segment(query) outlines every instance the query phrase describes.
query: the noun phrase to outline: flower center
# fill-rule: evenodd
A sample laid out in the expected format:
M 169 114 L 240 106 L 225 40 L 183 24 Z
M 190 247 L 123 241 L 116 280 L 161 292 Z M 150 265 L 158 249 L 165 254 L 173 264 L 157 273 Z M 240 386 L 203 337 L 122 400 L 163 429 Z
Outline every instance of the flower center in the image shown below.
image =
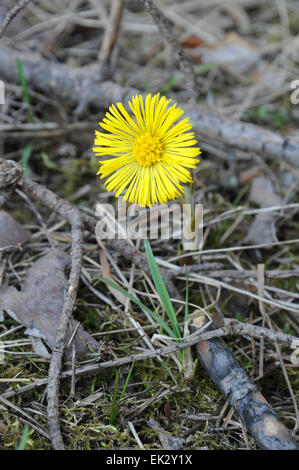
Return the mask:
M 146 167 L 151 166 L 155 163 L 161 159 L 163 149 L 162 144 L 158 138 L 154 137 L 149 133 L 145 133 L 145 134 L 137 138 L 134 143 L 133 148 L 133 155 L 136 161 L 142 166 Z

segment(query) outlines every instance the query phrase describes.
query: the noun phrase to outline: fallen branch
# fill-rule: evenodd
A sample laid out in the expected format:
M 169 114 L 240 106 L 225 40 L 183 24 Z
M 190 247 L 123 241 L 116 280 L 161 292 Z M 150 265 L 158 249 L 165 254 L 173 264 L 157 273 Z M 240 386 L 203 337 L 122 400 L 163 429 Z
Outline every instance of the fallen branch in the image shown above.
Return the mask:
M 125 89 L 110 81 L 101 81 L 104 77 L 104 69 L 100 67 L 98 63 L 91 66 L 87 66 L 79 68 L 70 67 L 66 65 L 48 61 L 44 59 L 37 54 L 19 52 L 1 44 L 0 57 L 0 76 L 2 80 L 19 84 L 19 77 L 16 62 L 17 58 L 21 59 L 24 75 L 29 86 L 39 90 L 47 96 L 54 97 L 66 105 L 76 106 L 77 112 L 82 114 L 87 111 L 89 106 L 92 105 L 97 109 L 104 109 L 110 106 L 111 102 L 120 101 L 126 101 L 132 94 L 133 89 Z
M 11 124 L 0 124 L 0 131 L 2 139 L 9 141 L 14 141 L 17 139 L 47 139 L 60 137 L 75 132 L 90 132 L 95 129 L 94 122 L 78 122 L 61 124 L 48 122 L 46 123 L 27 123 L 17 124 L 19 123 Z
M 22 176 L 23 172 L 22 168 L 17 164 L 13 162 L 9 163 L 4 159 L 0 158 L 0 207 L 9 199 L 13 191 L 14 191 Z
M 57 211 L 60 215 L 68 220 L 71 225 L 72 246 L 71 251 L 71 270 L 68 282 L 68 287 L 60 320 L 57 332 L 56 344 L 53 350 L 49 369 L 47 395 L 48 401 L 47 411 L 50 436 L 54 449 L 64 449 L 64 446 L 61 434 L 59 420 L 59 387 L 63 356 L 68 325 L 75 303 L 80 276 L 82 252 L 82 241 L 83 239 L 80 214 L 76 208 L 66 201 L 61 199 L 49 190 L 28 178 L 21 179 L 22 171 L 20 166 L 18 187 L 28 196 L 44 204 L 53 211 Z M 7 160 L 5 164 L 1 165 L 0 170 L 5 168 L 6 181 L 8 179 L 9 169 L 14 175 L 18 166 L 15 162 Z M 0 171 L 0 180 L 3 186 L 4 175 Z
M 293 450 L 297 448 L 296 443 L 285 426 L 281 422 L 278 418 L 273 408 L 270 406 L 235 358 L 221 338 L 216 338 L 199 342 L 195 347 L 195 352 L 201 363 L 219 390 L 226 398 L 235 411 L 250 434 L 253 436 L 259 447 L 266 450 Z M 194 330 L 203 326 L 206 322 L 205 318 L 196 319 Z M 232 323 L 234 330 L 239 328 L 236 323 Z M 253 332 L 250 325 L 246 325 L 247 330 Z M 213 325 L 208 327 L 210 331 L 216 328 Z M 260 328 L 261 329 L 265 335 L 266 328 Z M 268 330 L 267 336 L 274 332 Z
M 224 319 L 224 326 L 220 328 L 192 335 L 192 337 L 178 343 L 169 346 L 124 357 L 99 363 L 90 364 L 80 367 L 75 370 L 75 375 L 79 376 L 96 374 L 107 368 L 118 367 L 129 364 L 135 361 L 139 361 L 160 356 L 165 357 L 180 350 L 200 343 L 201 342 L 230 335 L 241 335 L 246 337 L 265 338 L 272 342 L 279 342 L 289 347 L 297 338 L 288 334 L 272 332 L 265 328 L 244 323 L 231 319 Z M 20 394 L 25 393 L 35 388 L 47 384 L 48 378 L 43 379 L 39 379 L 18 389 L 5 392 L 0 396 L 7 398 Z M 68 378 L 72 376 L 72 369 L 69 369 L 61 373 L 61 378 Z
M 30 197 L 42 202 L 52 210 L 56 210 L 59 214 L 67 219 L 71 225 L 72 248 L 71 249 L 71 271 L 69 276 L 68 287 L 58 329 L 57 334 L 55 347 L 52 353 L 49 371 L 49 377 L 47 391 L 48 406 L 47 407 L 49 429 L 53 448 L 59 450 L 64 449 L 64 446 L 60 429 L 59 418 L 59 387 L 63 356 L 68 325 L 75 304 L 80 275 L 82 252 L 82 244 L 83 238 L 80 214 L 78 210 L 66 201 L 58 198 L 55 194 L 38 184 L 27 178 L 25 178 L 21 186 L 23 191 Z
M 113 103 L 120 101 L 126 102 L 134 94 L 138 93 L 138 90 L 131 88 L 125 88 L 111 81 L 99 82 L 99 75 L 93 73 L 94 67 L 88 66 L 76 69 L 63 64 L 49 62 L 36 54 L 22 53 L 1 45 L 0 56 L 0 78 L 10 82 L 19 83 L 19 78 L 16 63 L 17 56 L 21 59 L 25 77 L 29 86 L 38 90 L 49 96 L 55 97 L 66 104 L 71 104 L 81 110 L 87 110 L 90 104 L 96 109 L 105 109 Z M 193 106 L 192 108 L 184 107 L 190 118 L 198 137 L 203 136 L 213 142 L 218 140 L 230 146 L 244 151 L 255 152 L 261 155 L 267 160 L 280 162 L 285 161 L 294 166 L 299 168 L 299 141 L 278 134 L 255 125 L 223 118 L 214 113 L 205 111 L 202 106 Z M 93 78 L 97 76 L 97 81 Z

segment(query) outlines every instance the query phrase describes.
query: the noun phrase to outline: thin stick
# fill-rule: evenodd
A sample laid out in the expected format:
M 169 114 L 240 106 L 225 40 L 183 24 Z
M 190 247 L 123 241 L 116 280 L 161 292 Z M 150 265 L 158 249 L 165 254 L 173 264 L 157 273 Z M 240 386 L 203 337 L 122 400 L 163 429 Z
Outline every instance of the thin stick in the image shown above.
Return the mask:
M 197 95 L 198 85 L 197 87 L 196 78 L 192 65 L 186 57 L 183 49 L 181 45 L 174 35 L 170 22 L 160 10 L 153 4 L 152 0 L 141 0 L 148 12 L 150 13 L 158 27 L 161 34 L 165 41 L 170 47 L 175 58 L 181 70 L 184 74 L 186 76 L 187 86 L 192 92 L 192 93 Z
M 58 327 L 55 347 L 53 350 L 49 369 L 47 395 L 48 395 L 48 407 L 47 407 L 50 436 L 54 449 L 64 449 L 60 428 L 59 415 L 59 387 L 63 356 L 68 325 L 75 303 L 80 276 L 82 253 L 82 243 L 83 239 L 81 218 L 79 210 L 66 201 L 59 198 L 56 194 L 28 178 L 20 179 L 22 174 L 22 168 L 13 161 L 7 160 L 0 166 L 0 181 L 3 183 L 1 188 L 4 192 L 13 185 L 17 183 L 19 188 L 29 197 L 41 202 L 53 211 L 57 211 L 62 217 L 66 218 L 71 225 L 71 236 L 72 240 L 71 253 L 71 270 L 68 282 L 68 287 Z M 6 180 L 8 187 L 3 187 Z
M 75 372 L 76 376 L 95 374 L 105 369 L 113 367 L 118 367 L 132 363 L 134 361 L 146 360 L 150 358 L 154 358 L 159 356 L 164 357 L 181 349 L 183 349 L 205 341 L 229 335 L 239 335 L 259 338 L 263 337 L 272 342 L 277 341 L 289 347 L 298 339 L 292 335 L 271 331 L 265 328 L 246 323 L 242 323 L 237 320 L 231 319 L 224 319 L 224 326 L 215 330 L 203 332 L 191 337 L 187 338 L 182 342 L 165 347 L 130 355 L 125 357 L 112 360 L 100 363 L 89 364 L 76 369 Z M 48 380 L 46 377 L 45 379 L 39 379 L 21 388 L 3 393 L 1 396 L 7 398 L 26 392 L 46 384 Z M 68 378 L 72 376 L 72 370 L 70 369 L 61 373 L 61 378 Z
M 288 375 L 286 369 L 282 356 L 281 350 L 279 346 L 277 341 L 274 341 L 276 352 L 279 359 L 285 380 L 287 386 L 292 400 L 296 417 L 296 430 L 298 429 L 299 423 L 299 413 L 295 395 L 294 394 Z M 257 277 L 258 275 L 258 292 L 261 297 L 265 296 L 264 295 L 264 264 L 258 264 Z M 265 323 L 266 321 L 271 332 L 273 332 L 273 328 L 272 323 L 270 317 L 266 311 L 264 307 L 263 301 L 259 300 L 259 308 Z
M 27 178 L 25 178 L 20 186 L 27 195 L 43 203 L 53 210 L 55 210 L 61 215 L 67 219 L 71 225 L 72 246 L 71 249 L 71 270 L 68 283 L 68 287 L 57 333 L 55 349 L 53 349 L 49 371 L 49 375 L 47 392 L 48 404 L 47 408 L 49 429 L 52 443 L 54 449 L 59 450 L 65 449 L 60 429 L 59 416 L 59 390 L 60 376 L 66 336 L 68 325 L 75 303 L 80 276 L 82 253 L 82 243 L 83 239 L 81 219 L 79 211 L 66 201 L 59 198 L 51 191 Z
M 38 426 L 36 421 L 27 413 L 25 412 L 20 408 L 6 399 L 4 397 L 0 396 L 0 402 L 6 406 L 6 407 L 10 408 L 16 412 L 20 417 L 21 420 L 28 420 L 30 425 L 31 426 L 43 436 L 49 439 L 49 436 L 47 432 L 42 427 Z
M 139 447 L 140 447 L 140 449 L 144 450 L 144 447 L 138 435 L 132 422 L 130 421 L 128 421 L 128 426 Z
M 102 67 L 106 64 L 110 67 L 111 65 L 112 56 L 117 40 L 121 22 L 123 9 L 123 5 L 122 0 L 112 0 L 111 2 L 109 23 L 106 28 L 101 48 L 99 55 L 99 62 Z
M 19 3 L 9 10 L 0 28 L 0 38 L 1 38 L 6 29 L 11 22 L 17 15 L 20 11 L 26 7 L 32 0 L 21 0 Z

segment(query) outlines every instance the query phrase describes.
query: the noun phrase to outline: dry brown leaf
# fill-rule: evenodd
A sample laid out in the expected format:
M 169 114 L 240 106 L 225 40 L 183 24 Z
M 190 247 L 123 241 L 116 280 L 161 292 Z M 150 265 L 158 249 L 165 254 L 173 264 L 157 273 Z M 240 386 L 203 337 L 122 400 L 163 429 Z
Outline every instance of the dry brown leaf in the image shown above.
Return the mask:
M 199 60 L 202 64 L 218 63 L 224 66 L 229 66 L 229 68 L 237 73 L 256 72 L 261 62 L 260 52 L 250 44 L 241 38 L 238 34 L 232 32 L 227 34 L 225 38 L 220 42 L 215 43 L 212 47 L 198 47 L 193 49 L 190 53 L 194 59 Z
M 22 227 L 22 225 L 17 222 L 7 213 L 3 211 L 0 211 L 0 248 L 10 247 L 11 248 L 23 245 L 30 240 L 30 233 Z
M 256 217 L 249 230 L 247 235 L 244 240 L 245 244 L 254 244 L 272 243 L 278 241 L 276 235 L 275 224 L 276 214 L 272 210 L 271 212 L 260 213 Z M 264 177 L 256 177 L 253 181 L 248 199 L 262 208 L 278 205 L 282 204 L 282 198 L 276 194 L 274 187 L 271 181 Z
M 203 46 L 203 41 L 196 36 L 194 35 L 192 35 L 184 39 L 181 43 L 183 46 L 192 48 L 200 46 Z
M 69 256 L 62 252 L 55 252 L 51 251 L 46 255 L 38 259 L 28 270 L 22 292 L 20 292 L 14 287 L 0 287 L 0 309 L 5 311 L 18 322 L 27 327 L 26 333 L 35 338 L 40 338 L 44 340 L 49 347 L 53 350 L 55 343 L 59 321 L 63 307 L 67 286 L 67 280 L 65 276 L 64 271 L 70 261 Z M 90 351 L 89 345 L 94 350 L 99 350 L 99 344 L 79 325 L 74 339 L 77 355 L 82 356 Z M 71 318 L 67 336 L 67 344 L 78 325 L 78 322 Z M 40 342 L 34 341 L 33 345 L 36 349 L 37 354 L 44 355 Z M 71 347 L 66 349 L 66 356 L 70 358 Z

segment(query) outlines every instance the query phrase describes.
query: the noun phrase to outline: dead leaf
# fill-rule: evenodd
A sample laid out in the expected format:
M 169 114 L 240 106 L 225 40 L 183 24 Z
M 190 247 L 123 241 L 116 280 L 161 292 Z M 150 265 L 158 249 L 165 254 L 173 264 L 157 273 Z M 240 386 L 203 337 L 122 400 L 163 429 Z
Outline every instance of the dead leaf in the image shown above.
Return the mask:
M 213 44 L 213 47 L 200 47 L 193 49 L 190 53 L 195 60 L 199 60 L 203 64 L 218 63 L 224 66 L 229 66 L 231 70 L 240 73 L 256 72 L 261 62 L 261 58 L 260 51 L 258 50 L 234 32 L 229 32 L 222 41 Z
M 184 449 L 185 444 L 185 440 L 181 438 L 174 437 L 166 433 L 166 432 L 158 422 L 152 418 L 150 418 L 148 422 L 148 426 L 159 431 L 158 436 L 161 443 L 163 449 L 166 450 L 179 450 Z
M 196 36 L 192 35 L 183 40 L 181 43 L 183 46 L 192 48 L 200 46 L 204 45 L 203 44 L 202 40 L 200 39 Z
M 64 303 L 67 286 L 67 280 L 65 276 L 64 271 L 70 261 L 69 256 L 62 252 L 55 252 L 51 251 L 46 255 L 38 259 L 28 270 L 22 292 L 20 292 L 14 287 L 0 287 L 0 311 L 4 310 L 19 323 L 27 327 L 26 333 L 35 338 L 39 338 L 45 341 L 48 346 L 53 350 L 55 343 L 58 325 Z M 79 326 L 74 338 L 77 355 L 82 356 L 90 351 L 89 345 L 95 350 L 99 350 L 99 344 L 86 332 Z M 69 341 L 78 324 L 78 322 L 71 318 L 67 336 L 67 342 Z M 46 355 L 45 351 L 39 342 L 34 341 L 34 345 L 37 354 Z M 71 347 L 66 349 L 66 357 L 70 357 L 71 353 Z
M 11 248 L 23 245 L 30 240 L 30 233 L 26 230 L 16 221 L 7 213 L 3 211 L 0 211 L 0 248 L 10 247 Z
M 249 197 L 250 202 L 254 203 L 260 206 L 261 208 L 273 206 L 282 204 L 282 199 L 275 191 L 274 187 L 272 183 L 268 178 L 264 177 L 256 177 L 253 181 L 250 192 Z
M 173 419 L 176 414 L 176 412 L 172 410 L 170 405 L 167 401 L 163 408 L 164 415 L 169 419 Z
M 254 166 L 254 167 L 248 169 L 240 173 L 239 178 L 239 184 L 243 186 L 250 182 L 256 177 L 260 175 L 262 171 L 262 168 L 258 166 Z
M 277 242 L 278 240 L 276 235 L 275 222 L 277 214 L 272 210 L 271 212 L 260 213 L 255 218 L 244 240 L 244 244 L 260 244 Z M 256 177 L 253 181 L 250 192 L 249 197 L 250 202 L 252 202 L 263 208 L 282 204 L 282 198 L 277 194 L 271 181 L 264 177 Z

